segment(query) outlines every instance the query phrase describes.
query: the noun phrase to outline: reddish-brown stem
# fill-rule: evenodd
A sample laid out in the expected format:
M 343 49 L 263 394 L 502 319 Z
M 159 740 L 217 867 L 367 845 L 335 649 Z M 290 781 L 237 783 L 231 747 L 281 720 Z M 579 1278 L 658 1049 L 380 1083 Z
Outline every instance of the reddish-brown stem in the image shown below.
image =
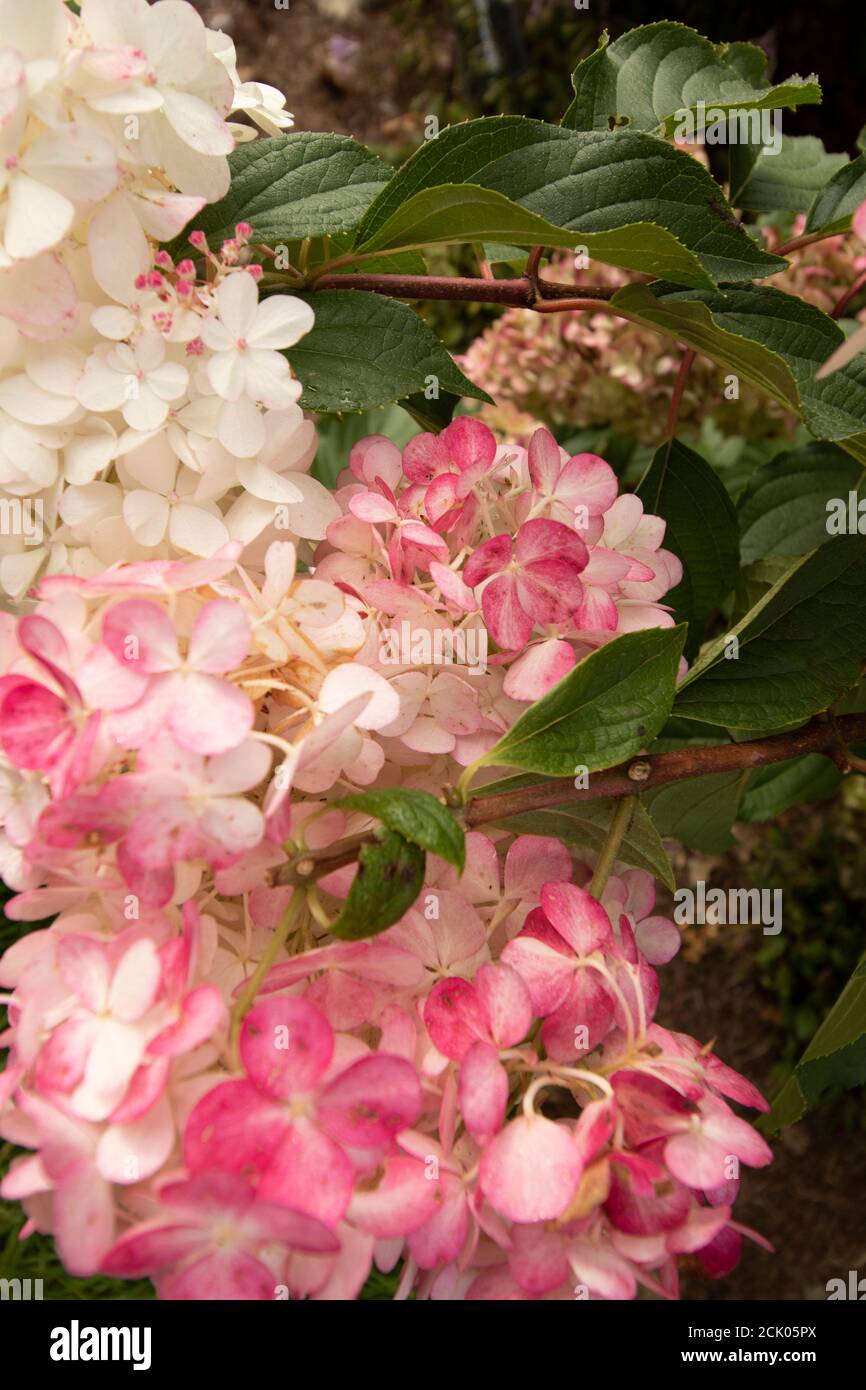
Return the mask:
M 532 283 L 527 277 L 489 280 L 484 278 L 445 276 L 349 273 L 320 275 L 309 289 L 358 289 L 402 299 L 467 301 L 493 303 L 516 307 L 539 308 L 539 302 Z M 538 289 L 542 304 L 552 301 L 566 301 L 559 305 L 562 309 L 611 299 L 616 291 L 614 286 L 588 286 L 582 289 L 574 286 L 539 280 Z
M 576 789 L 568 778 L 545 781 L 508 791 L 470 797 L 461 814 L 466 828 L 500 822 L 512 816 L 551 807 L 595 799 L 631 797 L 670 783 L 716 773 L 755 769 L 809 753 L 823 753 L 844 767 L 859 771 L 866 769 L 866 763 L 847 753 L 847 744 L 866 740 L 866 714 L 854 714 L 835 718 L 819 716 L 801 729 L 753 741 L 684 749 L 638 757 L 589 777 L 587 787 Z M 362 847 L 374 839 L 372 833 L 362 833 L 321 850 L 305 852 L 279 875 L 280 881 L 297 885 L 320 879 L 340 867 L 355 862 Z
M 695 350 L 687 349 L 683 354 L 672 396 L 664 434 L 664 439 L 672 439 L 675 433 L 681 403 L 690 370 L 696 355 Z
M 537 300 L 528 306 L 537 313 L 556 313 L 574 310 L 618 312 L 608 301 L 596 298 L 581 299 L 574 298 L 558 300 Z
M 828 238 L 832 236 L 845 235 L 837 230 L 832 232 L 827 231 L 803 235 L 796 237 L 774 249 L 772 253 L 778 256 L 785 256 L 794 251 Z
M 465 808 L 465 823 L 469 827 L 501 820 L 509 816 L 553 806 L 602 798 L 619 798 L 678 781 L 716 773 L 759 768 L 808 753 L 827 753 L 866 738 L 866 715 L 852 714 L 833 720 L 818 718 L 800 729 L 754 741 L 684 749 L 639 757 L 589 777 L 587 787 L 578 789 L 567 779 L 546 781 L 504 792 L 472 797 Z
M 866 285 L 866 270 L 864 270 L 841 296 L 831 311 L 830 317 L 837 319 L 842 317 L 849 304 Z
M 534 290 L 536 298 L 540 297 L 538 291 L 538 279 L 540 264 L 544 248 L 541 246 L 532 246 L 529 251 L 525 269 L 525 276 Z

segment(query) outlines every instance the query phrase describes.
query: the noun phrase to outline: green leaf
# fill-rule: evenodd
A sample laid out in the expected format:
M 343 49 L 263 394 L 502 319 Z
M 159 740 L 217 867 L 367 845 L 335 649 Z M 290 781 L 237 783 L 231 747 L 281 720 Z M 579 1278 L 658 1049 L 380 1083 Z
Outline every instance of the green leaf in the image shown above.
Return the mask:
M 486 242 L 482 243 L 483 258 L 491 265 L 502 264 L 522 267 L 526 260 L 526 248 L 494 242 Z
M 589 772 L 607 768 L 638 753 L 656 736 L 670 713 L 685 627 L 646 630 L 621 636 L 581 660 L 573 670 L 522 715 L 496 745 L 480 760 L 478 765 L 507 765 L 555 776 L 573 776 L 578 767 L 586 767 Z
M 850 227 L 853 214 L 866 197 L 866 155 L 861 155 L 842 168 L 817 195 L 808 215 L 805 230 L 807 234 L 817 232 L 844 231 Z
M 693 30 L 676 22 L 662 21 L 631 30 L 610 45 L 605 32 L 596 51 L 580 63 L 572 76 L 575 98 L 563 118 L 563 125 L 577 129 L 607 129 L 612 118 L 626 118 L 633 128 L 673 135 L 677 116 L 687 110 L 694 112 L 698 101 L 723 110 L 771 110 L 821 102 L 821 88 L 814 74 L 805 80 L 796 75 L 775 87 L 766 80 L 767 55 L 751 44 L 714 44 Z
M 841 328 L 826 314 L 800 298 L 763 286 L 733 286 L 718 294 L 695 291 L 683 292 L 673 287 L 632 284 L 617 292 L 611 303 L 633 321 L 651 326 L 716 360 L 796 412 L 816 437 L 844 441 L 845 451 L 866 462 L 866 355 L 861 354 L 825 380 L 815 381 L 815 371 L 845 338 Z
M 391 830 L 398 832 L 413 844 L 426 851 L 436 854 L 450 863 L 462 873 L 465 863 L 465 840 L 464 831 L 452 813 L 430 793 L 410 788 L 397 788 L 353 794 L 339 799 L 334 805 L 365 813 L 378 819 Z
M 300 405 L 314 411 L 362 410 L 407 398 L 430 387 L 432 377 L 439 391 L 489 401 L 489 397 L 467 379 L 427 325 L 409 306 L 385 297 L 354 290 L 327 290 L 299 296 L 312 304 L 316 317 L 313 330 L 285 354 L 304 387 Z
M 840 996 L 815 1034 L 790 1077 L 776 1098 L 770 1113 L 761 1126 L 772 1132 L 796 1122 L 817 1104 L 828 1089 L 847 1088 L 866 1083 L 866 961 L 862 961 L 856 968 Z
M 782 453 L 755 471 L 739 503 L 742 564 L 748 565 L 771 556 L 796 556 L 806 554 L 827 540 L 828 501 L 841 498 L 847 503 L 849 492 L 857 490 L 863 475 L 863 468 L 836 446 L 814 442 L 802 449 Z
M 782 135 L 780 151 L 758 145 L 732 145 L 730 151 L 731 168 L 730 199 L 733 204 L 757 212 L 785 211 L 807 212 L 820 191 L 849 162 L 846 154 L 828 154 L 819 138 L 811 136 L 794 137 Z
M 399 920 L 416 900 L 423 884 L 426 859 L 424 851 L 395 831 L 387 829 L 380 839 L 361 848 L 359 855 L 358 868 L 342 911 L 330 928 L 331 935 L 343 940 L 358 940 L 377 935 Z
M 450 423 L 460 400 L 458 396 L 443 392 L 436 397 L 429 398 L 425 393 L 417 392 L 403 399 L 402 407 L 422 431 L 438 433 Z
M 803 803 L 824 801 L 833 797 L 841 784 L 842 774 L 830 759 L 819 754 L 809 754 L 757 770 L 751 774 L 740 808 L 741 819 L 748 822 L 762 822 L 776 818 L 792 806 Z
M 417 151 L 376 198 L 358 229 L 357 245 L 368 247 L 408 201 L 441 185 L 470 185 L 494 191 L 558 228 L 582 235 L 575 244 L 588 244 L 585 236 L 633 229 L 636 224 L 651 223 L 668 234 L 664 244 L 657 238 L 641 252 L 634 231 L 596 252 L 599 259 L 629 255 L 620 263 L 658 275 L 654 262 L 662 246 L 665 261 L 671 259 L 670 237 L 693 254 L 713 280 L 750 279 L 782 269 L 785 261 L 764 251 L 737 222 L 718 185 L 701 165 L 684 152 L 640 132 L 574 132 L 521 117 L 482 118 L 447 128 Z M 414 205 L 430 214 L 432 201 Z
M 359 249 L 359 256 L 386 249 L 507 237 L 526 246 L 537 244 L 565 248 L 581 245 L 592 259 L 699 288 L 713 288 L 713 280 L 702 267 L 699 258 L 668 231 L 650 222 L 639 222 L 610 231 L 592 232 L 562 229 L 491 189 L 465 185 L 442 185 L 424 190 L 408 200 Z
M 497 827 L 519 834 L 552 836 L 571 846 L 588 849 L 597 854 L 604 846 L 618 801 L 614 799 L 603 798 L 597 800 L 566 803 L 557 807 L 540 809 L 516 815 L 494 822 Z M 619 861 L 648 872 L 663 883 L 673 892 L 676 885 L 670 864 L 657 830 L 639 801 L 635 807 L 630 824 L 617 856 Z
M 232 184 L 226 197 L 205 207 L 191 219 L 196 229 L 203 229 L 216 249 L 224 238 L 233 236 L 238 221 L 249 221 L 257 241 L 287 243 L 308 237 L 345 231 L 354 227 L 393 172 L 390 166 L 348 136 L 326 133 L 294 132 L 240 145 L 229 157 Z M 173 245 L 186 245 L 183 233 Z
M 705 619 L 717 609 L 732 588 L 739 562 L 738 530 L 736 513 L 727 491 L 713 470 L 700 455 L 678 441 L 670 440 L 660 447 L 636 491 L 647 512 L 664 518 L 666 522 L 665 547 L 678 556 L 683 565 L 683 580 L 665 596 L 665 603 L 671 605 L 678 621 L 689 623 L 690 644 L 698 640 Z
M 723 854 L 733 843 L 731 828 L 737 815 L 746 775 L 735 771 L 710 774 L 659 788 L 644 794 L 643 802 L 660 836 L 673 838 L 690 848 L 704 853 Z
M 723 634 L 703 652 L 679 689 L 674 709 L 677 715 L 734 729 L 775 730 L 803 722 L 855 684 L 866 655 L 866 537 L 841 536 L 832 538 L 807 557 L 794 563 L 788 572 L 729 633 Z M 733 635 L 738 639 L 738 656 L 727 655 L 736 649 L 729 642 Z

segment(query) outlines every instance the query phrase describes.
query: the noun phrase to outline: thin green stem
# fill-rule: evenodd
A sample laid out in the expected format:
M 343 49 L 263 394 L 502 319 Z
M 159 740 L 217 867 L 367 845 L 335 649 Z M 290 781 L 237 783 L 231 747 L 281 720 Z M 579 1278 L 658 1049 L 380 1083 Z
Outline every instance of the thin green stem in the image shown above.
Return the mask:
M 620 849 L 623 840 L 630 824 L 637 800 L 637 796 L 628 796 L 621 800 L 612 819 L 606 840 L 592 878 L 589 890 L 591 894 L 597 898 L 601 897 Z
M 287 907 L 275 929 L 256 968 L 233 1006 L 231 1020 L 230 1053 L 237 1066 L 239 1059 L 238 1047 L 241 1025 L 246 1014 L 252 1006 L 263 981 L 287 940 L 293 928 L 300 920 L 307 896 L 302 888 L 294 887 Z

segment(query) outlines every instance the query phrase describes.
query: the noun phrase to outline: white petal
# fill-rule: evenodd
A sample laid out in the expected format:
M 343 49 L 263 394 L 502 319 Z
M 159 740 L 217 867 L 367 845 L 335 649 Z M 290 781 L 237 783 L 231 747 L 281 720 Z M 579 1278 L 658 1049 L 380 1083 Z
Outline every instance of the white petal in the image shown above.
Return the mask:
M 237 339 L 249 336 L 255 323 L 258 309 L 258 292 L 256 284 L 252 277 L 244 271 L 238 271 L 228 276 L 216 292 L 216 300 L 220 318 L 228 331 Z
M 17 173 L 10 182 L 8 212 L 5 231 L 5 244 L 8 254 L 15 259 L 24 259 L 36 256 L 56 245 L 68 232 L 74 219 L 74 206 L 66 197 L 22 173 Z
M 134 490 L 125 495 L 123 503 L 123 518 L 138 543 L 148 547 L 158 545 L 164 537 L 168 523 L 170 509 L 167 500 L 155 493 L 142 490 Z
M 242 460 L 237 465 L 237 476 L 239 483 L 260 500 L 283 504 L 301 503 L 302 499 L 302 492 L 295 484 L 291 475 L 282 476 L 255 460 Z M 340 515 L 339 507 L 335 505 L 335 515 Z
M 35 385 L 27 376 L 23 374 L 8 378 L 0 384 L 0 405 L 13 418 L 27 424 L 40 425 L 53 425 L 68 422 L 79 412 L 76 401 L 62 396 L 52 394 Z
M 244 397 L 235 402 L 224 402 L 219 416 L 218 435 L 221 444 L 234 456 L 240 458 L 249 458 L 259 453 L 265 440 L 265 429 L 262 415 L 253 402 Z
M 292 529 L 297 535 L 307 539 L 320 540 L 325 538 L 327 528 L 340 514 L 340 509 L 331 492 L 315 479 L 305 474 L 292 473 L 285 475 L 300 493 L 302 500 L 290 507 L 289 518 Z
M 111 193 L 117 182 L 117 161 L 112 145 L 101 136 L 75 125 L 61 127 L 38 138 L 22 160 L 22 166 L 32 176 L 74 202 L 100 201 Z
M 123 418 L 132 429 L 146 432 L 157 429 L 166 420 L 168 413 L 168 404 L 151 391 L 147 382 L 139 382 L 137 393 L 125 400 L 122 407 Z
M 291 346 L 312 329 L 315 317 L 312 308 L 303 301 L 295 297 L 278 295 L 266 298 L 259 306 L 249 341 L 255 348 L 270 349 L 283 349 Z
M 91 315 L 91 324 L 101 336 L 111 340 L 119 341 L 129 338 L 137 326 L 137 319 L 129 310 L 118 306 L 105 306 L 94 311 Z
M 135 280 L 138 275 L 146 273 L 151 267 L 151 255 L 145 235 L 126 198 L 116 195 L 94 213 L 88 229 L 88 247 L 93 275 L 102 290 L 111 298 L 123 304 L 129 304 L 137 295 Z
M 187 369 L 180 363 L 168 361 L 148 373 L 147 382 L 150 389 L 162 400 L 171 401 L 179 399 L 187 388 L 189 377 Z
M 166 87 L 161 89 L 165 117 L 181 141 L 200 154 L 211 156 L 223 156 L 232 152 L 234 145 L 231 133 L 220 115 L 199 98 L 189 93 Z
M 84 484 L 92 480 L 107 467 L 114 455 L 116 436 L 114 429 L 108 422 L 97 417 L 87 419 L 85 431 L 74 434 L 64 448 L 64 473 L 70 483 Z
M 244 392 L 246 376 L 246 370 L 243 353 L 235 350 L 218 352 L 209 362 L 207 369 L 211 387 L 222 399 L 232 402 L 237 401 Z
M 200 557 L 210 557 L 230 540 L 229 532 L 220 518 L 201 508 L 185 503 L 178 503 L 171 510 L 169 526 L 169 536 L 172 543 L 177 549 Z

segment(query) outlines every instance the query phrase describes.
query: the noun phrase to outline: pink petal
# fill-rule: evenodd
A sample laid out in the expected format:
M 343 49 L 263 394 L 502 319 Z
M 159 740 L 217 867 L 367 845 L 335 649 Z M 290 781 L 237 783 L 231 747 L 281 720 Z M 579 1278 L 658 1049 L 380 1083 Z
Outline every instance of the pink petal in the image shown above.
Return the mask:
M 665 964 L 677 954 L 681 944 L 681 936 L 675 924 L 668 919 L 658 916 L 649 916 L 638 922 L 635 932 L 638 947 L 650 963 L 654 965 Z
M 502 534 L 491 537 L 485 541 L 476 549 L 463 568 L 463 580 L 471 588 L 475 588 L 491 576 L 502 570 L 510 563 L 512 556 L 512 541 L 510 535 Z
M 69 665 L 70 655 L 65 639 L 55 625 L 39 614 L 22 617 L 18 624 L 17 635 L 21 647 L 39 662 L 57 682 L 69 701 L 76 702 L 80 699 L 77 688 L 64 669 Z
M 186 1122 L 183 1145 L 184 1163 L 191 1172 L 198 1173 L 211 1169 L 221 1169 L 227 1172 L 262 1172 L 285 1135 L 289 1120 L 289 1113 L 264 1100 L 251 1083 L 244 1081 L 227 1081 L 216 1086 L 197 1103 Z
M 228 1247 L 206 1253 L 198 1260 L 159 1282 L 159 1295 L 161 1299 L 171 1301 L 273 1301 L 277 1281 L 273 1272 L 263 1263 L 249 1254 L 236 1248 Z
M 202 985 L 188 993 L 182 1001 L 180 1018 L 159 1033 L 150 1043 L 147 1050 L 149 1056 L 178 1056 L 191 1051 L 212 1037 L 226 1019 L 226 1009 L 219 991 L 212 986 Z
M 99 1269 L 114 1236 L 114 1206 L 111 1186 L 100 1177 L 90 1164 L 82 1164 L 66 1175 L 56 1189 L 52 1204 L 53 1233 L 61 1259 L 69 1273 L 81 1277 L 94 1273 Z
M 459 1060 L 477 1040 L 489 1038 L 488 1016 L 473 985 L 463 979 L 456 977 L 438 981 L 431 991 L 424 1006 L 424 1021 L 435 1045 L 445 1056 Z
M 167 613 L 156 603 L 147 600 L 131 599 L 112 606 L 105 615 L 102 628 L 102 638 L 111 653 L 120 664 L 148 674 L 169 671 L 178 665 L 177 636 Z
M 440 1207 L 420 1229 L 410 1234 L 407 1244 L 413 1260 L 421 1269 L 432 1269 L 456 1259 L 464 1247 L 469 1223 L 469 1215 L 466 1196 L 461 1184 L 455 1176 L 447 1172 L 441 1174 L 437 1184 L 441 1192 Z
M 551 883 L 542 888 L 541 903 L 544 914 L 578 956 L 585 957 L 597 950 L 609 949 L 613 942 L 613 934 L 608 916 L 601 904 L 586 891 L 568 883 Z
M 397 510 L 392 501 L 376 493 L 370 491 L 356 494 L 349 499 L 349 508 L 352 514 L 360 520 L 372 524 L 394 523 L 398 518 Z
M 508 1074 L 500 1063 L 497 1050 L 487 1043 L 480 1041 L 473 1044 L 466 1053 L 460 1066 L 458 1089 L 460 1109 L 467 1129 L 481 1143 L 499 1132 L 504 1121 L 509 1089 Z
M 503 683 L 503 691 L 508 697 L 521 701 L 535 701 L 544 695 L 573 669 L 577 659 L 574 649 L 569 642 L 557 638 L 532 644 L 510 667 Z
M 559 880 L 569 881 L 572 870 L 572 860 L 568 849 L 559 841 L 551 836 L 521 835 L 511 845 L 506 856 L 504 874 L 504 890 L 506 896 L 521 899 L 537 899 L 544 883 Z
M 61 939 L 57 949 L 57 961 L 64 982 L 87 1006 L 93 1013 L 101 1012 L 105 1007 L 108 997 L 110 975 L 108 953 L 104 944 L 83 936 L 68 934 Z
M 546 1049 L 556 1061 L 571 1061 L 592 1051 L 601 1043 L 609 1031 L 614 1018 L 614 1003 L 604 983 L 594 971 L 584 969 L 573 973 L 568 994 L 560 1006 L 546 1018 L 542 1030 L 542 1038 Z M 578 1028 L 587 1032 L 578 1034 Z
M 316 1218 L 329 1226 L 334 1226 L 342 1219 L 352 1195 L 354 1173 L 350 1161 L 337 1144 L 308 1120 L 301 1119 L 285 1128 L 280 1144 L 273 1153 L 259 1184 L 259 1194 L 262 1199 L 282 1204 Z
M 55 768 L 69 751 L 75 735 L 67 706 L 63 700 L 45 687 L 34 682 L 25 681 L 8 690 L 2 702 L 2 728 L 0 732 L 0 743 L 9 760 L 19 767 L 42 770 Z
M 123 1021 L 133 1021 L 138 1019 L 153 1005 L 161 982 L 161 966 L 156 948 L 150 939 L 142 938 L 129 947 L 122 956 L 114 972 L 109 992 L 108 1006 L 112 1014 Z
M 450 462 L 448 451 L 441 437 L 426 432 L 416 436 L 408 442 L 403 451 L 402 462 L 404 475 L 413 483 L 429 484 L 436 475 L 448 469 Z
M 509 572 L 493 579 L 482 592 L 482 610 L 485 623 L 498 646 L 504 651 L 519 651 L 526 643 L 532 634 L 534 622 L 521 604 L 516 576 Z
M 384 435 L 371 435 L 360 440 L 352 446 L 349 456 L 349 466 L 355 477 L 368 486 L 372 485 L 376 477 L 381 477 L 392 489 L 396 488 L 401 476 L 402 462 L 400 450 Z
M 412 1126 L 421 1114 L 422 1106 L 420 1083 L 415 1069 L 404 1059 L 378 1054 L 362 1058 L 343 1072 L 326 1089 L 317 1106 L 317 1114 L 324 1128 L 341 1142 L 363 1149 L 373 1148 L 386 1143 L 398 1131 Z
M 515 544 L 516 556 L 522 568 L 531 564 L 540 575 L 545 570 L 538 568 L 552 561 L 566 564 L 576 571 L 582 570 L 588 562 L 589 554 L 584 543 L 574 530 L 559 522 L 538 517 L 523 524 L 518 531 Z
M 493 463 L 497 447 L 495 437 L 490 429 L 478 420 L 468 416 L 460 416 L 449 424 L 442 432 L 440 438 L 450 456 L 462 472 L 475 468 L 488 469 Z
M 163 1096 L 158 1103 L 145 1114 L 125 1125 L 112 1123 L 104 1130 L 97 1147 L 96 1160 L 100 1172 L 107 1181 L 123 1184 L 128 1184 L 148 1179 L 165 1164 L 173 1150 L 175 1139 L 175 1124 L 168 1096 Z
M 618 1300 L 630 1300 L 635 1297 L 637 1289 L 636 1279 L 631 1264 L 613 1250 L 590 1240 L 584 1239 L 572 1245 L 569 1251 L 569 1261 L 576 1278 L 588 1287 L 589 1292 L 605 1299 Z
M 278 1099 L 311 1090 L 328 1066 L 333 1053 L 334 1039 L 330 1024 L 321 1012 L 300 997 L 261 1000 L 247 1015 L 241 1031 L 241 1057 L 247 1074 L 264 1095 Z
M 562 1212 L 571 1200 L 582 1173 L 582 1163 L 566 1126 L 537 1115 L 520 1115 L 509 1123 L 484 1151 L 480 1164 L 480 1190 L 495 1209 L 510 1220 L 524 1222 L 552 1220 Z
M 570 960 L 548 942 L 538 939 L 537 935 L 521 932 L 504 947 L 500 959 L 517 971 L 527 986 L 535 1013 L 544 1016 L 556 1010 L 568 995 L 574 975 L 574 969 Z
M 562 467 L 561 450 L 554 437 L 547 429 L 539 428 L 533 434 L 528 445 L 528 467 L 533 486 L 536 490 L 548 495 L 552 493 Z
M 126 1278 L 139 1277 L 161 1269 L 188 1257 L 204 1243 L 203 1233 L 199 1228 L 162 1220 L 155 1220 L 134 1227 L 119 1239 L 106 1254 L 102 1264 L 103 1272 Z
M 576 628 L 582 632 L 616 632 L 620 615 L 613 599 L 604 589 L 595 587 L 585 587 L 580 602 L 572 611 L 572 618 Z
M 430 576 L 446 600 L 450 603 L 466 612 L 473 612 L 477 606 L 472 590 L 457 573 L 441 562 L 436 560 L 431 560 L 429 567 Z
M 225 752 L 241 743 L 254 724 L 254 708 L 249 698 L 242 690 L 215 676 L 191 674 L 174 678 L 172 689 L 173 696 L 168 715 L 168 729 L 181 747 L 200 754 L 217 754 Z
M 249 620 L 240 605 L 229 599 L 217 599 L 206 604 L 197 617 L 191 633 L 187 661 L 192 668 L 213 674 L 219 674 L 238 668 L 247 656 L 250 636 Z
M 474 983 L 477 996 L 487 1016 L 490 1037 L 501 1047 L 511 1047 L 522 1041 L 528 1032 L 533 1018 L 533 1008 L 528 990 L 520 975 L 507 964 L 483 964 L 477 972 Z
M 381 1239 L 390 1239 L 405 1235 L 418 1229 L 438 1211 L 442 1200 L 441 1182 L 428 1176 L 428 1166 L 414 1157 L 398 1155 L 386 1159 L 373 1179 L 365 1181 L 356 1188 L 347 1212 L 348 1219 L 355 1225 Z
M 522 1288 L 533 1294 L 543 1294 L 559 1287 L 569 1276 L 569 1267 L 566 1255 L 566 1241 L 563 1235 L 544 1226 L 529 1226 L 517 1225 L 512 1232 L 512 1248 L 509 1254 L 509 1267 Z
M 600 515 L 612 505 L 618 495 L 618 481 L 612 468 L 600 457 L 589 453 L 574 455 L 566 464 L 560 476 L 556 489 L 557 500 L 570 507 L 586 506 L 589 516 Z
M 425 509 L 429 518 L 434 524 L 449 513 L 459 500 L 458 486 L 460 481 L 458 474 L 444 473 L 434 479 L 426 490 L 425 499 Z
M 724 1144 L 708 1139 L 703 1133 L 692 1131 L 676 1135 L 666 1143 L 664 1153 L 665 1163 L 674 1177 L 689 1187 L 697 1189 L 712 1189 L 724 1182 L 726 1162 L 728 1152 Z
M 87 1016 L 68 1018 L 57 1026 L 42 1047 L 36 1062 L 36 1081 L 39 1088 L 48 1095 L 54 1092 L 71 1092 L 83 1078 L 98 1026 L 95 1020 Z

